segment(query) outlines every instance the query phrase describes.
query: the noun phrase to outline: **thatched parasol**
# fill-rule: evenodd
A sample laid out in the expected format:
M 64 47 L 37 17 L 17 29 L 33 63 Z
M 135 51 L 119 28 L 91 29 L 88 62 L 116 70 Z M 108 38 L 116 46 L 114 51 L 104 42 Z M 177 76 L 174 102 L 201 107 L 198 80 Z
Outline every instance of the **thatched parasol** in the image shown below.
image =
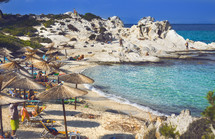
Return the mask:
M 24 89 L 24 99 L 26 99 L 26 90 L 31 90 L 29 89 L 36 90 L 43 90 L 46 88 L 40 84 L 36 83 L 35 81 L 28 78 L 22 78 L 17 80 L 16 80 L 11 83 L 11 84 L 6 87 L 9 88 L 15 88 Z M 25 108 L 25 105 L 24 106 Z
M 44 101 L 51 100 L 62 99 L 63 111 L 64 116 L 65 130 L 66 134 L 66 138 L 68 138 L 67 127 L 66 118 L 64 102 L 64 99 L 68 99 L 74 97 L 85 95 L 88 93 L 85 91 L 84 91 L 70 87 L 66 85 L 61 85 L 63 84 L 56 86 L 48 90 L 43 92 L 36 96 L 41 100 Z
M 35 62 L 33 63 L 34 67 L 38 68 L 39 69 L 44 70 L 44 71 L 49 73 L 54 70 L 54 69 L 50 63 L 52 61 L 47 61 L 42 59 L 41 61 Z
M 1 48 L 0 51 L 0 55 L 4 56 L 4 64 L 5 62 L 5 58 L 8 57 L 13 57 L 11 54 L 12 52 L 5 48 Z
M 16 51 L 19 52 L 24 53 L 29 51 L 27 50 L 33 50 L 33 48 L 29 46 L 25 47 L 24 47 Z
M 37 49 L 32 49 L 34 50 L 30 49 L 27 48 L 26 50 L 30 53 L 41 53 L 42 54 L 46 52 L 41 51 L 43 50 Z
M 32 78 L 33 80 L 33 76 L 28 76 L 20 72 L 19 72 L 9 71 L 11 72 L 7 72 L 3 73 L 4 78 L 3 81 L 4 82 L 6 82 L 15 77 L 17 78 L 15 79 L 27 78 L 25 77 Z
M 16 88 L 30 90 L 30 89 L 37 90 L 42 90 L 46 88 L 40 84 L 36 83 L 34 80 L 24 77 L 26 78 L 23 78 L 16 80 L 13 82 L 8 86 L 6 87 L 9 88 Z
M 9 59 L 7 59 L 11 62 L 0 65 L 0 69 L 2 69 L 10 71 L 14 71 L 15 70 L 16 71 L 21 70 L 29 74 L 29 73 L 26 69 L 21 66 L 20 65 L 21 61 Z
M 60 80 L 71 83 L 76 84 L 89 84 L 94 83 L 94 80 L 80 73 L 73 73 L 69 74 L 63 75 L 59 77 L 60 79 Z
M 1 48 L 0 51 L 2 52 L 11 54 L 12 52 L 6 48 Z
M 60 76 L 59 77 L 60 80 L 71 83 L 76 84 L 76 88 L 77 88 L 77 84 L 89 84 L 94 83 L 94 80 L 80 73 L 70 73 L 72 74 L 68 74 Z M 77 99 L 75 96 L 75 110 L 76 108 L 76 99 Z
M 24 54 L 26 57 L 24 61 L 31 62 L 31 63 L 35 62 L 39 62 L 41 59 L 35 52 L 33 53 L 26 53 Z M 32 76 L 33 74 L 33 67 L 34 69 L 33 65 L 34 64 L 31 65 L 32 69 Z

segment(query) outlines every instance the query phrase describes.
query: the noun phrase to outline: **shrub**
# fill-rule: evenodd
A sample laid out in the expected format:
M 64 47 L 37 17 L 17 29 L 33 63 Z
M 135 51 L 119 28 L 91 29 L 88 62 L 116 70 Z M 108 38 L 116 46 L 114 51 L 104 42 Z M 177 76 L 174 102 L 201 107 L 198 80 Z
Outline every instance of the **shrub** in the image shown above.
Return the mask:
M 174 127 L 171 125 L 164 124 L 160 129 L 161 134 L 166 137 L 173 138 L 175 138 L 180 135 L 178 131 L 176 133 L 176 127 Z
M 58 35 L 62 35 L 65 36 L 66 34 L 66 33 L 62 31 L 63 32 L 59 32 Z
M 214 122 L 215 118 L 215 98 L 214 91 L 209 91 L 206 97 L 206 98 L 208 101 L 209 104 L 211 104 L 207 107 L 206 108 L 201 114 L 205 117 L 207 118 L 212 122 Z
M 81 17 L 89 21 L 91 21 L 93 19 L 101 19 L 101 17 L 99 16 L 97 16 L 91 13 L 85 13 L 85 15 L 81 15 Z
M 31 41 L 39 43 L 52 43 L 52 40 L 50 38 L 40 37 L 35 37 L 31 38 Z
M 75 38 L 71 38 L 70 41 L 77 41 L 77 39 Z
M 91 40 L 95 40 L 96 36 L 97 35 L 93 34 L 91 35 L 90 35 L 89 39 Z
M 70 24 L 66 26 L 70 29 L 70 30 L 78 32 L 79 30 L 74 26 Z
M 41 27 L 40 30 L 44 30 L 47 31 L 47 29 L 43 27 Z
M 65 25 L 65 23 L 64 22 L 60 22 L 61 25 Z
M 25 41 L 15 37 L 2 34 L 1 32 L 0 34 L 0 46 L 3 46 L 9 49 L 9 50 L 13 50 L 12 51 L 20 49 L 22 47 L 31 46 L 29 47 L 36 48 L 40 48 L 42 45 L 36 42 L 30 41 Z
M 103 33 L 108 30 L 105 29 L 107 28 L 101 27 L 100 27 L 99 32 L 99 33 Z
M 44 22 L 43 25 L 47 28 L 51 28 L 51 25 L 54 25 L 55 21 L 51 19 L 49 20 Z

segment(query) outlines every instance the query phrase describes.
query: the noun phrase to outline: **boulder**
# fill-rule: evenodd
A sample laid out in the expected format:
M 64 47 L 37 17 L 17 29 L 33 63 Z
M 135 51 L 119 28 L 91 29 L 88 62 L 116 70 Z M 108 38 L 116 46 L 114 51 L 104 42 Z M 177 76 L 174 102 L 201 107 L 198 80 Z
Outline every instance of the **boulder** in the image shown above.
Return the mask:
M 144 17 L 138 21 L 138 26 L 141 25 L 152 24 L 150 23 L 154 22 L 155 19 L 153 17 L 147 16 L 149 17 Z
M 190 111 L 188 110 L 182 110 L 180 114 L 180 115 L 177 116 L 175 115 L 174 114 L 167 118 L 167 123 L 172 125 L 175 126 L 176 126 L 176 130 L 179 131 L 180 136 L 181 135 L 187 131 L 190 124 L 196 120 L 198 118 L 195 118 L 190 115 Z

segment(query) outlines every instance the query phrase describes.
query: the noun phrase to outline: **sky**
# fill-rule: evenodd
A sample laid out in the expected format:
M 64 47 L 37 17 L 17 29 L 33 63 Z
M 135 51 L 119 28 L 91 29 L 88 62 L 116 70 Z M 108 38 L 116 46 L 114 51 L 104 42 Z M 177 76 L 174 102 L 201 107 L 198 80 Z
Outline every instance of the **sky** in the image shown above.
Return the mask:
M 83 14 L 88 13 L 92 13 L 106 19 L 112 16 L 119 16 L 122 21 L 126 24 L 136 24 L 143 17 L 149 16 L 154 17 L 156 21 L 168 20 L 172 24 L 215 24 L 215 0 L 11 0 L 7 3 L 0 3 L 0 8 L 3 13 L 18 14 L 50 14 L 48 13 L 57 14 L 61 14 L 66 12 L 71 11 L 75 8 L 78 13 Z

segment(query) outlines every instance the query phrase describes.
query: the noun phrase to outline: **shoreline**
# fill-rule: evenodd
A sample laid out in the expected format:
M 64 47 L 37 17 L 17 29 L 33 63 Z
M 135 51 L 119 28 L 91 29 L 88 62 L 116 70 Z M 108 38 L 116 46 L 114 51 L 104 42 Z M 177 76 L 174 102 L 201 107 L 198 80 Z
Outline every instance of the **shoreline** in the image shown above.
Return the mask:
M 89 96 L 92 97 L 93 95 L 94 99 L 93 97 L 94 101 L 96 98 L 100 99 L 100 98 L 104 99 L 105 98 L 107 103 L 104 103 L 106 104 L 108 103 L 111 104 L 111 107 L 115 105 L 119 105 L 121 106 L 119 107 L 124 107 L 123 106 L 130 109 L 134 111 L 139 111 L 137 112 L 143 111 L 141 112 L 145 114 L 136 114 L 131 116 L 137 116 L 137 118 L 144 118 L 146 120 L 154 120 L 158 117 L 161 116 L 165 116 L 165 117 L 169 116 L 158 112 L 158 115 L 155 114 L 156 111 L 153 110 L 148 107 L 144 106 L 143 107 L 150 110 L 145 110 L 144 108 L 140 108 L 137 106 L 133 106 L 135 105 L 139 105 L 135 103 L 123 102 L 125 103 L 115 100 L 111 99 L 106 96 L 104 96 L 96 91 L 91 89 L 88 91 L 90 89 L 84 85 L 78 85 L 81 86 L 81 89 L 85 88 L 90 94 Z M 75 72 L 79 72 L 80 73 L 89 68 L 94 67 L 99 65 L 101 64 L 95 64 L 95 63 L 92 65 L 88 65 L 89 63 L 80 67 L 79 66 L 75 67 L 72 67 L 73 69 L 69 71 Z M 91 98 L 91 101 L 87 95 L 86 96 L 88 97 L 83 96 L 84 99 L 88 99 L 89 102 L 93 104 L 100 105 L 101 105 L 102 102 L 98 103 L 95 103 Z M 118 106 L 116 108 L 119 112 L 120 110 Z M 142 116 L 145 115 L 151 115 L 149 116 Z M 152 116 L 151 117 L 151 118 L 148 117 Z

